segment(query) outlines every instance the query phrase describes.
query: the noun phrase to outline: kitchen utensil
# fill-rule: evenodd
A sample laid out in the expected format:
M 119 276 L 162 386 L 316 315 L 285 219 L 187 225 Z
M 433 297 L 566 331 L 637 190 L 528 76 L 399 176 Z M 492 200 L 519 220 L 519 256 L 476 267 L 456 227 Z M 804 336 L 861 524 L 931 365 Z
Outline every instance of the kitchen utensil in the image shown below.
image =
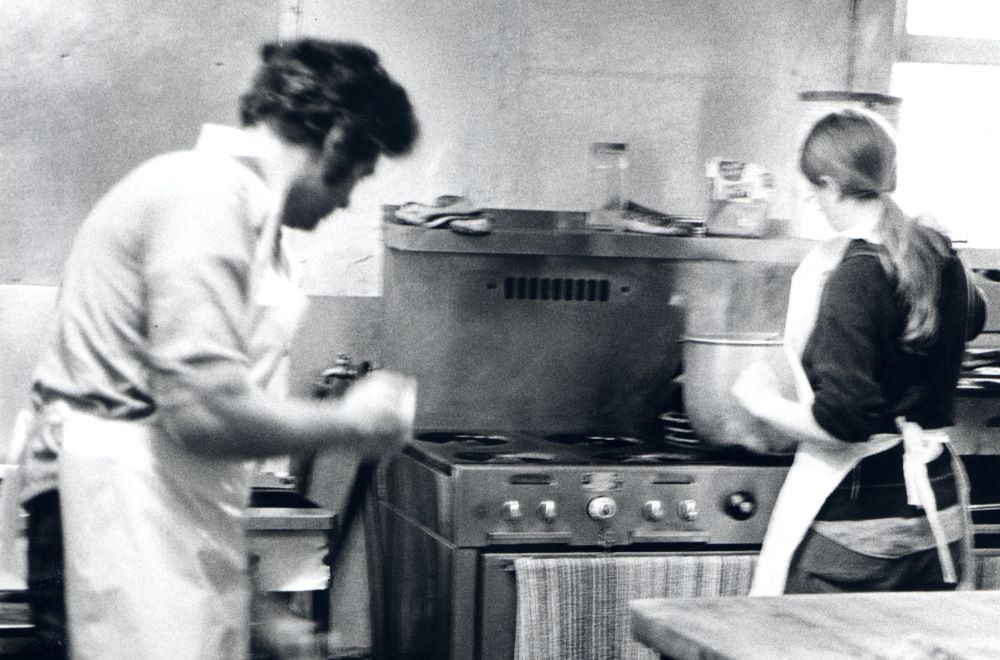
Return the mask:
M 587 224 L 592 227 L 620 232 L 623 228 L 624 216 L 624 206 L 627 194 L 626 182 L 629 165 L 628 145 L 624 143 L 596 142 L 590 146 L 590 162 L 592 205 L 587 217 Z
M 722 333 L 697 336 L 686 336 L 681 340 L 684 377 L 682 393 L 685 411 L 696 434 L 705 445 L 711 447 L 741 446 L 756 453 L 771 454 L 791 453 L 794 449 L 794 442 L 774 429 L 754 418 L 739 404 L 731 392 L 732 386 L 743 369 L 755 362 L 763 362 L 773 369 L 778 379 L 780 392 L 787 398 L 795 398 L 794 379 L 784 351 L 782 338 L 777 333 Z

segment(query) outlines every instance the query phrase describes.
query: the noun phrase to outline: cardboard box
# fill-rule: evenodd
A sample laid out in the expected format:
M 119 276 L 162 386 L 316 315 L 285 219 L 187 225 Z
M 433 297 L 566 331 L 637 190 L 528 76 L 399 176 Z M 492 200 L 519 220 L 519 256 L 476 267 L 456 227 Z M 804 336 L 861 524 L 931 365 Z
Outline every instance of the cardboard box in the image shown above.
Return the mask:
M 774 179 L 770 172 L 756 165 L 742 161 L 715 158 L 706 163 L 706 175 L 709 180 L 709 206 L 706 222 L 707 234 L 714 235 L 761 237 L 769 234 L 769 199 L 774 187 Z

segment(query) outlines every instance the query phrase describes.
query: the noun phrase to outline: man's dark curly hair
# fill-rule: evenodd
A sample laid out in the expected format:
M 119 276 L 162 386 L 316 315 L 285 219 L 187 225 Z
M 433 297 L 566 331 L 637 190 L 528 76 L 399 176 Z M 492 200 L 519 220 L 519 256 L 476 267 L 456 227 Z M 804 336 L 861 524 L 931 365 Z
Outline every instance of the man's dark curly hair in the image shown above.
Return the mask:
M 374 162 L 380 154 L 395 156 L 409 153 L 420 130 L 406 91 L 381 67 L 378 55 L 367 47 L 354 43 L 305 38 L 300 40 L 264 44 L 260 51 L 262 61 L 249 90 L 240 97 L 240 117 L 244 126 L 265 123 L 291 143 L 310 146 L 320 151 L 326 160 L 325 178 L 334 182 L 350 172 L 358 162 Z

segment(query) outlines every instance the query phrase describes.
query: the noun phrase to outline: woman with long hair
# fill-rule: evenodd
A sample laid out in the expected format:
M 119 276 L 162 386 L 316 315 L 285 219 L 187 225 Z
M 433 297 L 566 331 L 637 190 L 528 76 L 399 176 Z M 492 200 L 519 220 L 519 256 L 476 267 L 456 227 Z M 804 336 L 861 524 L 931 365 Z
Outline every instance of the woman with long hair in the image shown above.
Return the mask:
M 779 395 L 774 374 L 764 365 L 754 365 L 741 374 L 732 391 L 749 413 L 798 442 L 796 456 L 771 518 L 752 592 L 756 594 L 951 589 L 971 578 L 970 571 L 961 569 L 970 552 L 964 477 L 942 431 L 953 423 L 954 398 L 965 342 L 980 332 L 986 319 L 984 302 L 945 235 L 905 215 L 889 195 L 896 188 L 896 146 L 889 127 L 878 116 L 853 109 L 827 114 L 814 125 L 804 141 L 799 164 L 818 205 L 836 234 L 806 257 L 793 278 L 785 336 L 788 355 L 797 376 L 797 401 Z

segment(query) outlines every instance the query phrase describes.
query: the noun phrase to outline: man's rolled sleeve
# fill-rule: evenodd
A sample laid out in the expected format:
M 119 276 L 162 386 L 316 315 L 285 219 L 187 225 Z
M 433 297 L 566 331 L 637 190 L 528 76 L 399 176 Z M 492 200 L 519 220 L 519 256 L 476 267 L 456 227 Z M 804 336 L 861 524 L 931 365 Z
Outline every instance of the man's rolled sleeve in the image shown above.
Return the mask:
M 148 347 L 152 369 L 151 382 L 155 398 L 160 406 L 181 405 L 199 396 L 199 391 L 245 379 L 248 367 L 247 348 L 247 309 L 250 271 L 254 239 L 238 177 L 227 171 L 207 166 L 197 155 L 178 156 L 177 162 L 163 164 L 168 182 L 154 212 L 158 218 L 149 236 L 144 267 L 147 285 Z

